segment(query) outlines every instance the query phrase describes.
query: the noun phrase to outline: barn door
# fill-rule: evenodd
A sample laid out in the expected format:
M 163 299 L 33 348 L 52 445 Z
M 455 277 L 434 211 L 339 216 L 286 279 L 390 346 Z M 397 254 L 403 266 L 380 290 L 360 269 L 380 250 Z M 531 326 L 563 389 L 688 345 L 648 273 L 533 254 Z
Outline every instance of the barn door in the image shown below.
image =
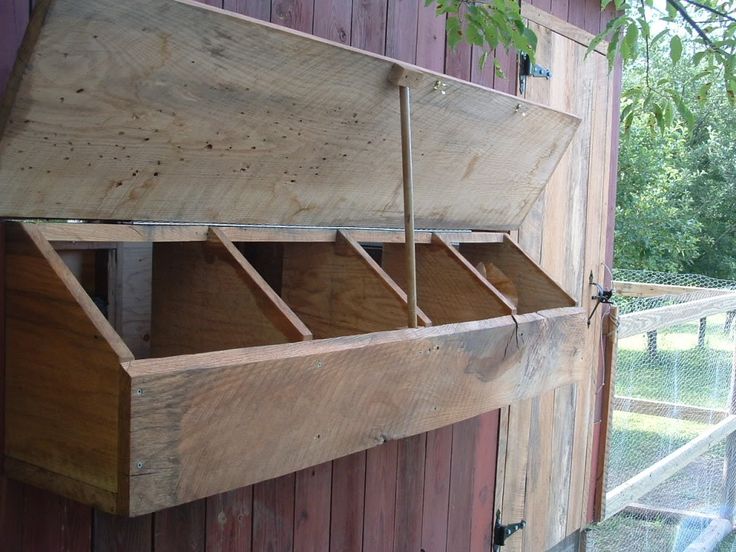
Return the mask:
M 605 56 L 595 51 L 587 56 L 580 29 L 525 6 L 525 14 L 538 37 L 537 63 L 551 70 L 552 79 L 528 78 L 524 97 L 581 116 L 582 123 L 571 146 L 519 232 L 520 244 L 581 304 L 592 309 L 589 279 L 591 272 L 595 281 L 603 281 L 611 149 L 611 112 L 612 88 Z M 496 504 L 501 507 L 504 524 L 526 519 L 524 532 L 511 538 L 503 551 L 576 550 L 578 536 L 587 514 L 588 487 L 600 338 L 600 316 L 595 316 L 588 332 L 585 357 L 586 378 L 578 384 L 561 387 L 534 399 L 514 404 L 502 412 Z

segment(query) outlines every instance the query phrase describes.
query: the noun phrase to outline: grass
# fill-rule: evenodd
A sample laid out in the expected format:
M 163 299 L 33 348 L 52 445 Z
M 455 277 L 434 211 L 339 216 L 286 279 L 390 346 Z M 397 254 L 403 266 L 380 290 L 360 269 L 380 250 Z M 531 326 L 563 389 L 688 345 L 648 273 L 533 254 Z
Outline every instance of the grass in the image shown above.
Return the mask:
M 724 315 L 708 318 L 705 348 L 697 347 L 698 321 L 661 330 L 658 335 L 658 351 L 655 357 L 648 352 L 646 335 L 622 339 L 619 344 L 616 380 L 616 395 L 724 409 L 728 400 L 734 345 L 731 337 L 723 333 Z M 694 438 L 706 428 L 707 424 L 627 412 L 614 412 L 610 449 L 608 490 L 622 483 Z M 703 530 L 698 520 L 685 520 L 679 524 L 662 520 L 644 520 L 622 513 L 593 528 L 589 535 L 589 550 L 597 552 L 640 551 L 680 551 Z M 717 511 L 720 501 L 724 447 L 721 443 L 638 501 L 650 505 L 712 513 Z M 736 537 L 731 536 L 720 545 L 719 552 L 736 552 Z

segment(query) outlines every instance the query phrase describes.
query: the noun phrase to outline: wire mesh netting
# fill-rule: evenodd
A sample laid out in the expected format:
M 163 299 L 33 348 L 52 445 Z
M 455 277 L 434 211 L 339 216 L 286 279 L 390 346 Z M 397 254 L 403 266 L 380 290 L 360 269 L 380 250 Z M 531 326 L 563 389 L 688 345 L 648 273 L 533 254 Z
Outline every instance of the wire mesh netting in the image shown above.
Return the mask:
M 614 398 L 606 488 L 611 491 L 667 456 L 722 420 L 727 414 L 733 368 L 735 313 L 723 312 L 703 319 L 677 324 L 619 340 L 614 387 Z M 626 509 L 594 527 L 588 534 L 586 550 L 598 552 L 638 551 L 681 551 L 702 532 L 712 516 L 718 516 L 722 502 L 725 444 L 721 442 L 687 466 L 629 505 Z M 736 290 L 736 282 L 689 274 L 670 274 L 646 271 L 614 270 L 614 280 L 622 281 L 703 288 L 693 292 L 653 297 L 614 297 L 621 315 L 713 297 L 725 291 Z M 734 537 L 728 537 L 717 550 L 736 552 Z

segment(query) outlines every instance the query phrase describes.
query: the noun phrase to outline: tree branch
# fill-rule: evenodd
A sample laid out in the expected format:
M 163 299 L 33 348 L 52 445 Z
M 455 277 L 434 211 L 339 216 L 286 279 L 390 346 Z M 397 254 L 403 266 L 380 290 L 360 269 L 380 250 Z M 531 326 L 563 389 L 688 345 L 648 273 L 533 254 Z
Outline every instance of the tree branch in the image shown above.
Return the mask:
M 683 18 L 696 32 L 711 50 L 723 53 L 720 49 L 716 47 L 710 38 L 695 20 L 694 21 L 687 11 L 682 5 L 679 0 L 667 0 L 668 4 L 672 5 L 675 9 Z
M 687 3 L 709 12 L 722 18 L 724 18 L 734 22 L 736 22 L 736 18 L 726 13 L 694 0 L 683 0 Z

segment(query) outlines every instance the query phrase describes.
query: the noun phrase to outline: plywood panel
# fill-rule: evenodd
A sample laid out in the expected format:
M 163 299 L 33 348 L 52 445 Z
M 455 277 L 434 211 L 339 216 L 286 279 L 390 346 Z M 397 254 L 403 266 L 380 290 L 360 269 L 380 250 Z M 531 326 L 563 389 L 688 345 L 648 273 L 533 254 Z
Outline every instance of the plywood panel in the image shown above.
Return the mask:
M 399 118 L 397 92 L 386 83 L 393 62 L 203 6 L 160 0 L 134 0 L 124 6 L 112 1 L 58 0 L 51 7 L 27 77 L 22 84 L 0 148 L 1 215 L 67 218 L 302 224 L 401 227 L 402 216 Z M 417 156 L 414 167 L 416 220 L 418 227 L 516 228 L 564 151 L 578 123 L 573 117 L 523 102 L 526 117 L 519 116 L 519 100 L 422 70 L 424 77 L 413 92 L 413 127 Z M 273 7 L 272 18 L 301 28 L 290 17 L 311 18 L 294 4 L 279 0 Z M 396 0 L 388 22 L 401 22 L 400 38 L 409 36 L 402 10 L 411 8 L 417 20 L 417 2 Z M 446 95 L 433 89 L 436 79 L 443 79 Z

